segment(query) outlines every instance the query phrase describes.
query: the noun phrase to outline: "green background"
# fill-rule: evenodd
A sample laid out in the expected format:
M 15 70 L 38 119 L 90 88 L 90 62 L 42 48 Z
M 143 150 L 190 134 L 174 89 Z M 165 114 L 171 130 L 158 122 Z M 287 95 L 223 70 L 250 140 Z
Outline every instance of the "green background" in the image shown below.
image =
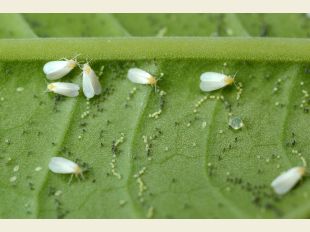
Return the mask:
M 306 218 L 310 216 L 310 181 L 306 176 L 293 190 L 283 197 L 276 196 L 270 187 L 271 181 L 283 171 L 301 164 L 301 155 L 309 162 L 309 97 L 304 96 L 303 90 L 309 91 L 310 79 L 310 19 L 304 14 L 0 14 L 0 117 L 0 218 Z M 78 53 L 80 61 L 90 60 L 93 68 L 100 78 L 104 93 L 88 102 L 82 93 L 76 98 L 60 97 L 46 91 L 47 80 L 41 69 L 47 61 L 74 57 Z M 237 72 L 236 83 L 243 83 L 241 98 L 237 100 L 237 90 L 234 85 L 210 94 L 201 92 L 199 88 L 199 75 L 207 70 L 233 75 Z M 63 156 L 90 168 L 82 182 L 76 179 L 69 185 L 70 176 L 51 173 L 48 169 L 49 159 L 54 156 Z M 135 85 L 127 80 L 126 75 L 130 67 L 139 67 L 158 77 L 163 74 L 157 86 L 167 94 L 161 99 L 150 86 Z M 241 117 L 245 125 L 241 130 L 235 131 L 228 127 L 228 112 Z M 81 83 L 81 71 L 77 68 L 61 80 Z M 123 143 L 118 146 L 113 170 L 111 164 L 113 143 L 120 138 L 122 133 L 126 134 Z M 223 96 L 226 101 L 207 99 L 194 114 L 195 105 L 202 97 L 211 95 Z M 163 101 L 161 114 L 157 120 L 148 116 L 160 108 Z M 150 149 L 146 151 L 143 136 L 147 136 Z M 129 94 L 134 88 L 138 88 L 134 94 Z M 16 182 L 9 181 L 16 175 Z M 121 180 L 112 171 L 121 175 Z M 88 116 L 81 117 L 88 110 Z M 17 91 L 20 86 L 24 91 Z

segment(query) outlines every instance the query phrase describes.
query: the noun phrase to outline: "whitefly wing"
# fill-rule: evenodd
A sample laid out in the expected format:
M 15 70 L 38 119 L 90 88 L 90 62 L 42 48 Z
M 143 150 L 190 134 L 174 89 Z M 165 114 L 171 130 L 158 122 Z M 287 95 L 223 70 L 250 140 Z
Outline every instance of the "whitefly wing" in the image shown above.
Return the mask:
M 55 173 L 66 174 L 67 174 L 76 173 L 74 172 L 78 169 L 78 165 L 74 162 L 70 160 L 66 159 L 62 157 L 53 157 L 50 161 L 49 165 L 48 165 L 50 170 Z
M 78 96 L 79 92 L 79 86 L 77 84 L 69 83 L 60 83 L 60 85 L 61 91 L 60 89 L 61 94 L 62 94 L 69 97 L 74 97 Z
M 100 84 L 98 76 L 97 76 L 93 70 L 92 69 L 89 75 L 90 80 L 95 94 L 97 95 L 101 94 L 102 88 L 101 89 L 101 84 Z
M 200 89 L 207 92 L 212 91 L 225 87 L 227 84 L 225 81 L 225 74 L 218 73 L 214 72 L 206 72 L 202 74 L 201 73 L 200 80 L 201 80 L 200 85 Z
M 83 72 L 83 89 L 84 95 L 88 98 L 90 98 L 94 97 L 95 93 L 94 87 L 93 87 L 91 79 L 88 74 L 84 71 Z
M 73 68 L 75 66 L 71 65 L 70 66 L 70 61 L 51 61 L 47 63 L 46 63 L 43 68 L 43 72 L 45 73 L 47 78 L 51 80 L 55 80 L 60 78 L 64 76 L 70 72 Z
M 151 76 L 152 75 L 142 69 L 136 68 L 132 68 L 128 70 L 128 72 L 127 76 L 129 80 L 135 83 L 144 84 L 149 84 L 149 79 Z
M 72 83 L 59 82 L 55 82 L 50 84 L 49 85 L 49 89 L 54 92 L 58 94 L 59 94 L 70 97 L 74 97 L 78 96 L 80 87 L 76 84 Z
M 272 187 L 276 193 L 281 195 L 286 193 L 292 189 L 301 178 L 303 176 L 304 172 L 304 168 L 302 167 L 294 167 L 283 173 L 273 180 L 271 184 Z

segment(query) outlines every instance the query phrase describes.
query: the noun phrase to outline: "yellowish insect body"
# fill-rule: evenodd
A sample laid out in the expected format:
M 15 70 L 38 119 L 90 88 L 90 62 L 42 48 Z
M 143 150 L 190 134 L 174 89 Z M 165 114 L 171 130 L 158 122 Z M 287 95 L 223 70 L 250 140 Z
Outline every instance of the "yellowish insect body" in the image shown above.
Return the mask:
M 79 95 L 79 91 L 80 87 L 76 84 L 72 83 L 59 82 L 55 82 L 47 85 L 47 87 L 48 91 L 56 93 L 62 95 L 70 97 L 75 97 Z
M 234 78 L 230 76 L 228 76 L 224 74 L 213 72 L 206 72 L 200 75 L 200 89 L 203 91 L 208 92 L 220 89 L 228 85 L 230 85 L 234 83 Z
M 48 166 L 50 170 L 54 173 L 61 174 L 73 174 L 77 177 L 80 176 L 83 178 L 83 171 L 81 167 L 76 163 L 72 161 L 62 157 L 52 157 L 52 158 L 50 161 Z M 71 179 L 70 180 L 71 182 Z
M 77 61 L 73 59 L 69 60 L 55 61 L 51 61 L 45 64 L 43 68 L 43 72 L 46 74 L 47 79 L 52 80 L 60 79 L 61 78 L 66 75 L 73 69 L 77 66 Z
M 157 79 L 149 73 L 141 69 L 137 68 L 132 68 L 128 70 L 127 78 L 132 82 L 134 83 L 141 84 L 150 85 L 155 86 L 157 83 Z
M 96 94 L 97 95 L 101 94 L 102 88 L 98 77 L 88 63 L 87 63 L 83 65 L 83 91 L 85 96 L 89 99 L 89 98 L 93 98 Z
M 305 167 L 294 167 L 284 172 L 277 177 L 272 181 L 271 186 L 278 195 L 282 195 L 285 194 L 291 190 L 299 181 L 304 175 L 306 170 Z

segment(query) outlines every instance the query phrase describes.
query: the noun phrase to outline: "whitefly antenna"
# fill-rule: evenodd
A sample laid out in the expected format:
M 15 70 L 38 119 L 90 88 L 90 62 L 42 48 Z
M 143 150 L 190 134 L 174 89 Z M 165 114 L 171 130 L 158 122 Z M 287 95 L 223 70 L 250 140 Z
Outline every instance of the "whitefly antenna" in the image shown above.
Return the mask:
M 238 87 L 235 82 L 235 78 L 237 74 L 239 71 L 236 71 L 232 78 L 233 78 L 233 82 L 236 88 L 238 89 Z
M 301 157 L 302 162 L 304 167 L 306 168 L 307 167 L 307 163 L 304 157 Z

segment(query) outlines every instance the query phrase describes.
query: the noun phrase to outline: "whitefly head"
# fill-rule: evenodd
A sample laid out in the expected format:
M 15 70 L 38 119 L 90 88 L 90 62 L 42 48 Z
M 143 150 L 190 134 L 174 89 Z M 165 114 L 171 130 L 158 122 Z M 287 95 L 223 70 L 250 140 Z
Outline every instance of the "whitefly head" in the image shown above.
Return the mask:
M 56 88 L 55 84 L 51 83 L 47 85 L 47 88 L 50 92 L 54 92 L 55 88 Z
M 226 85 L 232 85 L 233 84 L 235 80 L 234 77 L 230 76 L 225 76 L 224 81 Z
M 91 73 L 92 69 L 89 64 L 90 63 L 85 63 L 84 65 L 83 63 L 82 69 L 84 73 L 85 71 L 85 74 L 89 75 Z
M 76 59 L 72 59 L 67 61 L 67 63 L 68 61 L 67 66 L 72 69 L 76 67 L 78 63 Z

